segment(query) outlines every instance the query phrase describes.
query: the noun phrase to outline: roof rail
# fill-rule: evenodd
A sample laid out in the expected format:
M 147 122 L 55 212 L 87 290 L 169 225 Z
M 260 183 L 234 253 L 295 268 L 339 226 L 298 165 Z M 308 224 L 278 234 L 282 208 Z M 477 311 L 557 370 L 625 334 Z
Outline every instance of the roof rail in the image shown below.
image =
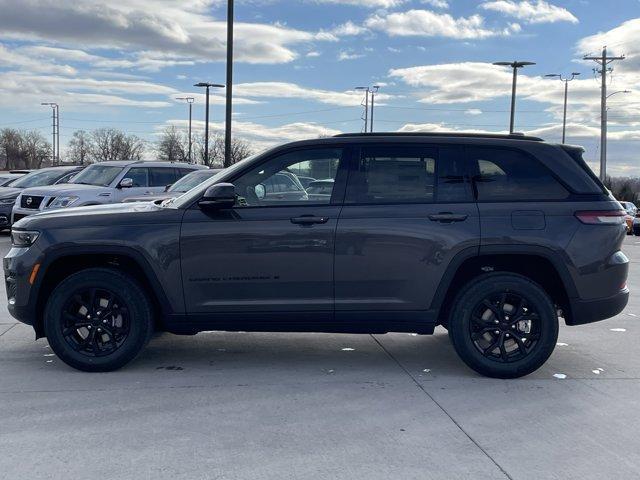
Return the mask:
M 343 133 L 334 136 L 337 137 L 445 137 L 468 138 L 484 138 L 507 139 L 521 140 L 538 141 L 545 141 L 541 138 L 520 133 L 507 134 L 479 133 L 451 132 L 375 132 L 373 133 Z

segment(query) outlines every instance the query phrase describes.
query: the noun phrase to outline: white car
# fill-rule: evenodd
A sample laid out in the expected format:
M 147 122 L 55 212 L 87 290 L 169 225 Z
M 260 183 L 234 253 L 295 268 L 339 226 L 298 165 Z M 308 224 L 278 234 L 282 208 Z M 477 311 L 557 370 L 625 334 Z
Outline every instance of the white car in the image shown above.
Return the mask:
M 43 211 L 63 208 L 105 204 L 122 202 L 126 197 L 146 195 L 150 196 L 164 191 L 166 186 L 174 183 L 183 176 L 195 170 L 207 168 L 203 166 L 183 163 L 163 162 L 115 161 L 111 162 L 102 162 L 90 165 L 68 183 L 64 184 L 24 189 L 18 197 L 12 210 L 12 223 L 26 216 Z

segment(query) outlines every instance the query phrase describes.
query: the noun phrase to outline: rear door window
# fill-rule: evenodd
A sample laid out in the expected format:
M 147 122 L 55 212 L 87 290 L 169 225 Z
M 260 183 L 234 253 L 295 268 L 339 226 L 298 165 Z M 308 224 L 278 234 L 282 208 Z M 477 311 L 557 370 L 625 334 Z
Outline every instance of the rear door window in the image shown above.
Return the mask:
M 547 168 L 534 158 L 518 150 L 503 148 L 489 148 L 469 147 L 467 153 L 478 200 L 483 202 L 521 201 L 560 200 L 567 198 L 568 192 L 564 187 L 551 173 Z
M 175 183 L 176 179 L 176 170 L 172 167 L 170 168 L 156 167 L 149 168 L 149 173 L 150 177 L 149 182 L 151 187 L 164 187 L 168 185 Z

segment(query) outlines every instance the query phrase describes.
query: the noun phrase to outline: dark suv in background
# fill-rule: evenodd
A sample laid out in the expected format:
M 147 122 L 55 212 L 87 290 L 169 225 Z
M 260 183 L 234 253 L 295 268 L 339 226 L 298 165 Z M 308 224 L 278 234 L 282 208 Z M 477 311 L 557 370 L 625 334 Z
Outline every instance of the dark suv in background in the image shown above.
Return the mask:
M 191 335 L 203 330 L 343 332 L 356 333 L 413 332 L 430 335 L 439 324 L 447 328 L 455 349 L 467 365 L 485 375 L 505 378 L 523 376 L 542 366 L 555 348 L 560 320 L 574 326 L 615 316 L 626 306 L 628 260 L 620 250 L 625 235 L 624 212 L 586 165 L 580 148 L 550 144 L 533 137 L 437 133 L 345 135 L 284 145 L 236 164 L 178 198 L 157 204 L 124 204 L 47 212 L 18 221 L 12 233 L 13 248 L 3 260 L 11 314 L 34 327 L 38 337 L 46 336 L 54 352 L 69 365 L 87 371 L 115 370 L 134 358 L 156 330 Z M 324 194 L 307 194 L 297 177 L 323 180 Z M 285 178 L 296 186 L 280 196 L 275 188 Z

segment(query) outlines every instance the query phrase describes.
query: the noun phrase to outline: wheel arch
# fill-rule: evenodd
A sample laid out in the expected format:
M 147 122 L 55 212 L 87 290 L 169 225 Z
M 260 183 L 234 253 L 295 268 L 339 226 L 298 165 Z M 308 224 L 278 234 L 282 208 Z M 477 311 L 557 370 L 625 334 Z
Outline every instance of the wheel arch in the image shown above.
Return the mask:
M 139 252 L 131 248 L 118 246 L 80 247 L 75 246 L 56 250 L 46 255 L 46 261 L 41 265 L 38 277 L 32 288 L 35 299 L 35 320 L 34 327 L 37 338 L 44 336 L 43 321 L 43 313 L 49 295 L 62 279 L 85 269 L 100 267 L 112 268 L 127 273 L 137 280 L 148 293 L 154 309 L 157 327 L 162 328 L 165 316 L 173 313 L 171 305 L 156 275 L 147 259 Z
M 454 258 L 446 272 L 435 296 L 432 308 L 437 314 L 439 324 L 446 325 L 449 313 L 456 295 L 463 286 L 471 280 L 488 273 L 497 272 L 515 273 L 526 277 L 539 284 L 562 310 L 566 322 L 570 325 L 572 316 L 570 299 L 577 297 L 576 287 L 567 268 L 559 254 L 545 247 L 529 246 L 495 245 L 480 248 L 475 255 L 468 251 L 463 252 Z

